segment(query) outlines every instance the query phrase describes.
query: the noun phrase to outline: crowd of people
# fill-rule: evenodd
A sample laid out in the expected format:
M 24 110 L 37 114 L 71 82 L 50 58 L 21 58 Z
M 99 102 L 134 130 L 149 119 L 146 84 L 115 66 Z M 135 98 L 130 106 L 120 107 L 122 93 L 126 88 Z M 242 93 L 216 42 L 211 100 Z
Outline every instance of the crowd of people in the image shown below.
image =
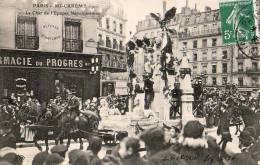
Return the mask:
M 252 138 L 249 131 L 243 130 L 239 136 L 239 147 L 230 140 L 224 147 L 218 143 L 216 138 L 205 133 L 204 126 L 198 121 L 194 120 L 186 123 L 183 128 L 183 132 L 177 132 L 172 130 L 171 127 L 155 127 L 148 129 L 133 137 L 126 137 L 117 145 L 111 149 L 107 149 L 104 157 L 100 158 L 98 155 L 102 148 L 102 138 L 97 136 L 89 137 L 87 150 L 74 149 L 69 151 L 65 145 L 57 145 L 52 148 L 50 153 L 45 151 L 37 153 L 32 160 L 32 165 L 58 165 L 68 163 L 72 165 L 149 165 L 174 165 L 172 164 L 181 165 L 191 164 L 198 165 L 207 165 L 211 164 L 218 165 L 235 165 L 239 164 L 250 165 L 257 165 L 260 160 L 260 143 L 259 138 Z M 24 157 L 17 152 L 13 146 L 7 146 L 0 149 L 0 164 L 5 165 L 13 164 L 18 165 L 22 164 Z
M 184 125 L 182 131 L 178 131 L 173 127 L 169 126 L 157 127 L 145 130 L 133 137 L 127 137 L 120 141 L 112 150 L 108 149 L 105 156 L 101 158 L 98 154 L 102 148 L 104 139 L 100 136 L 93 136 L 88 139 L 88 147 L 86 151 L 80 150 L 69 150 L 66 145 L 57 145 L 52 148 L 50 153 L 45 151 L 37 154 L 31 163 L 37 165 L 43 164 L 48 165 L 65 164 L 68 159 L 69 164 L 76 165 L 86 164 L 97 165 L 128 165 L 133 164 L 137 165 L 150 164 L 155 165 L 176 164 L 180 165 L 191 164 L 229 164 L 233 165 L 238 164 L 243 164 L 254 165 L 260 162 L 260 155 L 259 126 L 259 117 L 251 116 L 250 115 L 257 115 L 259 111 L 259 91 L 241 94 L 235 85 L 228 85 L 224 88 L 202 88 L 193 111 L 196 116 L 201 116 L 206 117 L 206 127 L 218 126 L 218 131 L 217 133 L 220 137 L 220 141 L 214 137 L 207 135 L 202 124 L 198 121 L 190 121 Z M 1 108 L 1 116 L 0 129 L 0 164 L 22 164 L 24 157 L 16 152 L 16 138 L 13 134 L 11 120 L 17 121 L 17 107 L 22 108 L 30 107 L 37 111 L 42 111 L 38 100 L 30 96 L 24 104 L 19 105 L 9 98 L 3 98 Z M 110 96 L 99 99 L 95 97 L 87 100 L 82 103 L 76 96 L 70 93 L 67 101 L 58 96 L 50 100 L 46 107 L 45 111 L 47 112 L 55 106 L 68 107 L 72 109 L 76 107 L 82 113 L 89 111 L 97 113 L 100 119 L 109 115 L 120 115 L 125 112 L 121 110 L 117 96 Z M 238 135 L 232 135 L 224 123 L 228 121 L 227 127 L 229 127 L 229 121 L 244 124 L 243 130 L 239 130 Z M 240 108 L 244 108 L 249 115 L 248 119 L 244 120 L 241 113 Z M 238 136 L 239 144 L 234 143 L 231 136 Z M 5 118 L 10 120 L 8 121 L 1 120 Z M 2 115 L 7 113 L 7 117 Z
M 207 122 L 207 127 L 212 127 L 217 125 L 218 124 L 219 116 L 220 118 L 221 109 L 230 109 L 231 112 L 232 110 L 232 119 L 234 123 L 239 123 L 241 119 L 239 117 L 239 105 L 243 105 L 248 107 L 254 111 L 254 112 L 259 113 L 260 107 L 260 92 L 256 90 L 257 91 L 249 92 L 240 92 L 238 89 L 236 85 L 227 85 L 223 88 L 211 88 L 207 87 L 199 88 L 199 91 L 196 91 L 195 101 L 193 105 L 194 105 L 193 110 L 193 114 L 198 117 L 205 117 Z

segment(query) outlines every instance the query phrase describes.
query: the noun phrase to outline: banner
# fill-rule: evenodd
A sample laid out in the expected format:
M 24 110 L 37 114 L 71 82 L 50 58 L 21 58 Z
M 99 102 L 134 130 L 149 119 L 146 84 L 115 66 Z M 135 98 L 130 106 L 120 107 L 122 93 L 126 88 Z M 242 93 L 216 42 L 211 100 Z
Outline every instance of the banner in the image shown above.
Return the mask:
M 63 21 L 62 16 L 43 15 L 39 15 L 38 18 L 39 40 L 39 50 L 48 51 L 54 51 L 61 52 L 62 50 L 62 29 Z

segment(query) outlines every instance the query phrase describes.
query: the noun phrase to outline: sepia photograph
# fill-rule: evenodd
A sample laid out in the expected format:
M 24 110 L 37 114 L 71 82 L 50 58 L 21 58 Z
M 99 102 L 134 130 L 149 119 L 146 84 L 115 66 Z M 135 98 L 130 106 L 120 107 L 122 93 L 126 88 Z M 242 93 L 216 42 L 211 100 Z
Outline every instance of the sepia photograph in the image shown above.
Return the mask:
M 260 0 L 92 0 L 0 0 L 0 165 L 260 165 Z

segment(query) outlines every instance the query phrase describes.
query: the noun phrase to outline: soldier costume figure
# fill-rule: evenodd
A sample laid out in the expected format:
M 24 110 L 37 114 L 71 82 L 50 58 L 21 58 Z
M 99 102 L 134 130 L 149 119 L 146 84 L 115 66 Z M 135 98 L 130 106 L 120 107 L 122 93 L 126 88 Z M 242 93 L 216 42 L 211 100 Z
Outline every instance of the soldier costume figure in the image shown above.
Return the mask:
M 151 80 L 151 75 L 149 73 L 145 73 L 143 77 L 144 77 L 144 85 L 145 101 L 145 107 L 144 107 L 146 110 L 149 109 L 154 98 L 154 94 L 153 85 L 154 83 L 152 79 Z
M 170 118 L 176 118 L 176 114 L 178 113 L 181 117 L 180 107 L 181 103 L 181 98 L 182 92 L 177 83 L 174 83 L 174 89 L 171 90 L 171 97 L 170 104 L 171 102 L 170 113 Z
M 80 106 L 80 102 L 78 97 L 76 97 L 76 90 L 75 86 L 71 86 L 73 87 L 69 90 L 68 89 L 68 94 L 67 101 L 68 105 L 67 107 L 70 117 L 70 121 L 72 126 L 72 130 L 73 132 L 77 130 L 77 125 L 78 117 L 80 113 L 79 106 Z

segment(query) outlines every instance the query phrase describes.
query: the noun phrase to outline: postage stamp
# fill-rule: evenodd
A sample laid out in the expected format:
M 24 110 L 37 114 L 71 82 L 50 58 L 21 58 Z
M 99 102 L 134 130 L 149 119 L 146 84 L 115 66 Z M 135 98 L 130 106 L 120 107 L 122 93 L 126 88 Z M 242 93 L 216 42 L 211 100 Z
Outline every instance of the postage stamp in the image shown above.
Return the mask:
M 254 12 L 253 7 L 253 0 L 221 0 L 219 7 L 220 5 L 221 26 L 223 44 L 229 45 L 234 44 L 235 44 L 239 41 L 243 41 L 244 43 L 253 41 L 252 40 L 252 38 L 254 38 L 256 34 L 254 30 L 252 30 L 255 26 Z

